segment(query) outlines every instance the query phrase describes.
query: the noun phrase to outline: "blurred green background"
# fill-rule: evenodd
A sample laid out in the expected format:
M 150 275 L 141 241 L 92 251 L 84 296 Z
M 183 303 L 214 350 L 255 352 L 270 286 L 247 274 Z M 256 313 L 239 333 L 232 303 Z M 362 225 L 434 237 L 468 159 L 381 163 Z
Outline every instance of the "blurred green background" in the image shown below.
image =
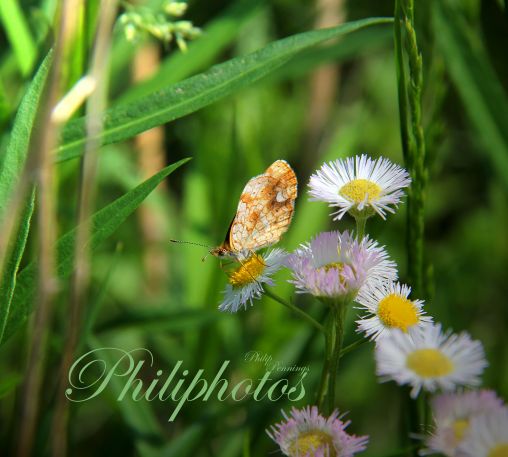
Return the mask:
M 308 176 L 325 161 L 365 153 L 375 157 L 382 155 L 402 165 L 392 24 L 367 28 L 298 55 L 270 75 L 227 98 L 161 127 L 146 139 L 113 144 L 101 148 L 95 209 L 100 209 L 166 165 L 188 156 L 194 159 L 173 173 L 92 257 L 92 282 L 85 313 L 92 330 L 80 352 L 93 347 L 149 348 L 155 356 L 155 368 L 143 370 L 143 378 L 150 379 L 158 368 L 168 373 L 179 359 L 192 373 L 202 367 L 210 380 L 224 360 L 230 360 L 229 378 L 261 377 L 263 366 L 242 361 L 245 353 L 256 349 L 286 363 L 311 367 L 305 384 L 308 395 L 295 406 L 312 404 L 320 373 L 324 341 L 289 311 L 267 298 L 255 302 L 255 307 L 232 315 L 216 311 L 226 279 L 214 257 L 201 262 L 205 249 L 168 243 L 173 238 L 215 245 L 222 241 L 245 183 L 277 159 L 284 158 L 297 170 L 300 193 L 293 223 L 280 245 L 291 250 L 321 230 L 353 228 L 351 219 L 332 224 L 326 204 L 307 201 Z M 455 331 L 466 330 L 483 341 L 490 364 L 483 382 L 508 399 L 508 339 L 505 332 L 508 315 L 508 127 L 508 58 L 508 10 L 505 2 L 494 0 L 442 1 L 417 2 L 415 13 L 416 29 L 424 66 L 423 113 L 428 154 L 425 251 L 428 313 Z M 109 104 L 118 106 L 202 71 L 216 63 L 254 51 L 279 38 L 320 27 L 363 18 L 393 15 L 394 1 L 191 0 L 185 18 L 202 28 L 203 34 L 189 45 L 187 54 L 146 39 L 128 43 L 118 26 L 114 33 Z M 194 402 L 186 404 L 173 424 L 166 421 L 174 405 L 166 402 L 117 402 L 118 389 L 110 387 L 97 399 L 70 406 L 70 455 L 254 456 L 272 455 L 276 448 L 264 431 L 292 406 L 288 401 Z M 364 345 L 340 362 L 338 406 L 352 421 L 350 432 L 371 435 L 367 456 L 390 456 L 403 446 L 398 435 L 402 410 L 400 390 L 393 383 L 379 384 L 376 378 L 372 345 Z M 17 52 L 7 25 L 12 16 L 2 15 L 0 26 L 0 139 L 3 152 L 21 98 L 49 44 L 57 0 L 21 0 L 21 17 L 33 44 L 33 56 Z M 16 437 L 16 409 L 30 335 L 25 325 L 0 348 L 0 449 L 9 452 Z M 47 455 L 57 371 L 68 317 L 68 282 L 60 283 L 49 341 L 35 454 Z M 393 216 L 369 221 L 367 231 L 384 246 L 398 263 L 401 280 L 407 279 L 405 204 Z M 57 165 L 58 230 L 61 235 L 74 226 L 79 162 L 71 159 Z M 87 48 L 92 39 L 98 2 L 91 0 L 81 49 L 64 66 L 68 88 L 81 76 Z M 295 301 L 317 318 L 324 312 L 310 296 L 298 296 Z M 277 275 L 277 293 L 286 298 L 292 294 L 287 272 Z M 33 224 L 22 266 L 26 265 L 36 254 Z M 352 310 L 345 344 L 355 340 Z M 133 80 L 145 71 L 154 75 L 140 83 Z

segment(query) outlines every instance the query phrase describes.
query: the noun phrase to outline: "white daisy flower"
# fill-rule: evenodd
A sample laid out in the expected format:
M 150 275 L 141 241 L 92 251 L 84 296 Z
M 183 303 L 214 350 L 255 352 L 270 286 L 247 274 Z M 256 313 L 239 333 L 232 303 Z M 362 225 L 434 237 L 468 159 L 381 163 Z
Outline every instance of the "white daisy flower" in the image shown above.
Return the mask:
M 361 305 L 360 309 L 364 309 L 370 313 L 357 321 L 359 332 L 364 332 L 366 336 L 374 340 L 387 335 L 396 328 L 405 332 L 416 327 L 425 325 L 432 322 L 432 317 L 424 315 L 423 306 L 424 302 L 421 300 L 411 300 L 408 298 L 411 291 L 409 286 L 393 282 L 376 282 L 361 289 L 355 301 Z
M 435 430 L 426 442 L 428 449 L 425 453 L 441 453 L 448 457 L 466 457 L 463 451 L 459 448 L 469 434 L 471 422 L 475 417 L 494 413 L 503 409 L 504 405 L 502 400 L 491 390 L 478 390 L 453 393 L 447 393 L 435 396 L 431 401 L 431 406 L 435 424 Z
M 293 279 L 289 281 L 295 285 L 298 293 L 308 293 L 318 297 L 327 297 L 332 298 L 347 297 L 354 298 L 360 289 L 366 285 L 382 281 L 396 280 L 397 276 L 396 264 L 390 260 L 385 249 L 366 236 L 360 242 L 348 231 L 341 232 L 333 231 L 320 233 L 308 243 L 304 243 L 292 254 L 288 258 L 287 264 L 292 269 Z
M 252 300 L 261 298 L 263 291 L 263 284 L 273 285 L 272 276 L 283 267 L 288 254 L 283 249 L 275 248 L 268 253 L 262 255 L 255 253 L 241 262 L 239 266 L 231 272 L 228 273 L 228 283 L 224 292 L 224 298 L 218 309 L 222 311 L 236 312 L 241 308 L 247 309 L 247 304 L 253 305 Z
M 443 333 L 440 324 L 430 324 L 406 333 L 400 330 L 393 330 L 391 334 L 379 340 L 376 349 L 377 374 L 384 380 L 394 380 L 400 385 L 408 384 L 412 386 L 411 397 L 415 398 L 422 388 L 433 393 L 438 387 L 448 392 L 459 386 L 476 386 L 480 384 L 480 376 L 487 365 L 482 344 L 478 341 L 472 340 L 469 334 L 465 332 L 459 334 Z
M 338 412 L 334 411 L 327 419 L 319 413 L 317 406 L 304 408 L 300 410 L 293 408 L 289 417 L 282 411 L 285 420 L 267 430 L 268 435 L 279 445 L 283 454 L 292 457 L 352 457 L 357 453 L 365 450 L 368 442 L 368 436 L 357 436 L 348 434 L 345 429 L 350 425 L 350 421 L 344 422 Z
M 333 162 L 326 163 L 311 176 L 309 184 L 311 200 L 328 202 L 329 206 L 340 208 L 332 214 L 335 221 L 342 218 L 347 211 L 353 216 L 365 218 L 377 213 L 385 220 L 386 212 L 395 213 L 393 206 L 397 206 L 404 193 L 403 188 L 408 187 L 411 181 L 409 174 L 406 170 L 382 157 L 375 160 L 365 155 L 344 159 L 339 159 Z
M 508 408 L 505 407 L 495 412 L 475 417 L 471 420 L 470 429 L 468 435 L 460 447 L 461 451 L 465 457 L 508 457 Z

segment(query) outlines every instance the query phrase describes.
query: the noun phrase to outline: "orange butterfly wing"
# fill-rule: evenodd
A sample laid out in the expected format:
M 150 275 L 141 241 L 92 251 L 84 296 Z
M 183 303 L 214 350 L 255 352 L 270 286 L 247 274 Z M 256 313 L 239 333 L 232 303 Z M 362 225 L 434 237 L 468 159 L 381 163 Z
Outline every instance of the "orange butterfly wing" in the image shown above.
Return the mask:
M 278 242 L 289 226 L 294 212 L 294 206 L 297 195 L 297 179 L 295 173 L 285 160 L 277 160 L 262 174 L 251 179 L 245 187 L 242 193 L 235 218 L 231 224 L 226 239 L 225 247 L 236 253 L 247 251 L 254 251 Z

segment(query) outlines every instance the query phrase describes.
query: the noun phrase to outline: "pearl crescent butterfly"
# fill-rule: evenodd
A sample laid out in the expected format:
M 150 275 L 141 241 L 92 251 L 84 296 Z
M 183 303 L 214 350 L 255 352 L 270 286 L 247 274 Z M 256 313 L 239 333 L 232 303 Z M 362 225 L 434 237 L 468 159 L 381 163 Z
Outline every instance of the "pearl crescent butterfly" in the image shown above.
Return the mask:
M 254 177 L 248 181 L 241 195 L 236 214 L 230 225 L 223 243 L 209 252 L 216 257 L 233 257 L 239 259 L 246 258 L 248 253 L 277 243 L 290 225 L 294 211 L 294 206 L 297 195 L 297 179 L 293 170 L 285 160 L 277 160 L 262 174 Z

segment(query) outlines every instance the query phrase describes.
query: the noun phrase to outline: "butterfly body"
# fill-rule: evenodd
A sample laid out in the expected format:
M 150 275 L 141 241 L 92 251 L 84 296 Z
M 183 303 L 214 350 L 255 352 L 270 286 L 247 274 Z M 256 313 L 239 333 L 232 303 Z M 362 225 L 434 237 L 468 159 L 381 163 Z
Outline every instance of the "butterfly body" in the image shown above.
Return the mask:
M 224 242 L 209 252 L 213 255 L 220 258 L 229 257 L 240 259 L 247 257 L 249 253 L 276 243 L 287 230 L 290 224 L 294 211 L 294 206 L 297 195 L 297 179 L 295 173 L 287 162 L 283 160 L 277 160 L 262 174 L 250 179 L 241 195 L 236 214 L 229 228 Z

